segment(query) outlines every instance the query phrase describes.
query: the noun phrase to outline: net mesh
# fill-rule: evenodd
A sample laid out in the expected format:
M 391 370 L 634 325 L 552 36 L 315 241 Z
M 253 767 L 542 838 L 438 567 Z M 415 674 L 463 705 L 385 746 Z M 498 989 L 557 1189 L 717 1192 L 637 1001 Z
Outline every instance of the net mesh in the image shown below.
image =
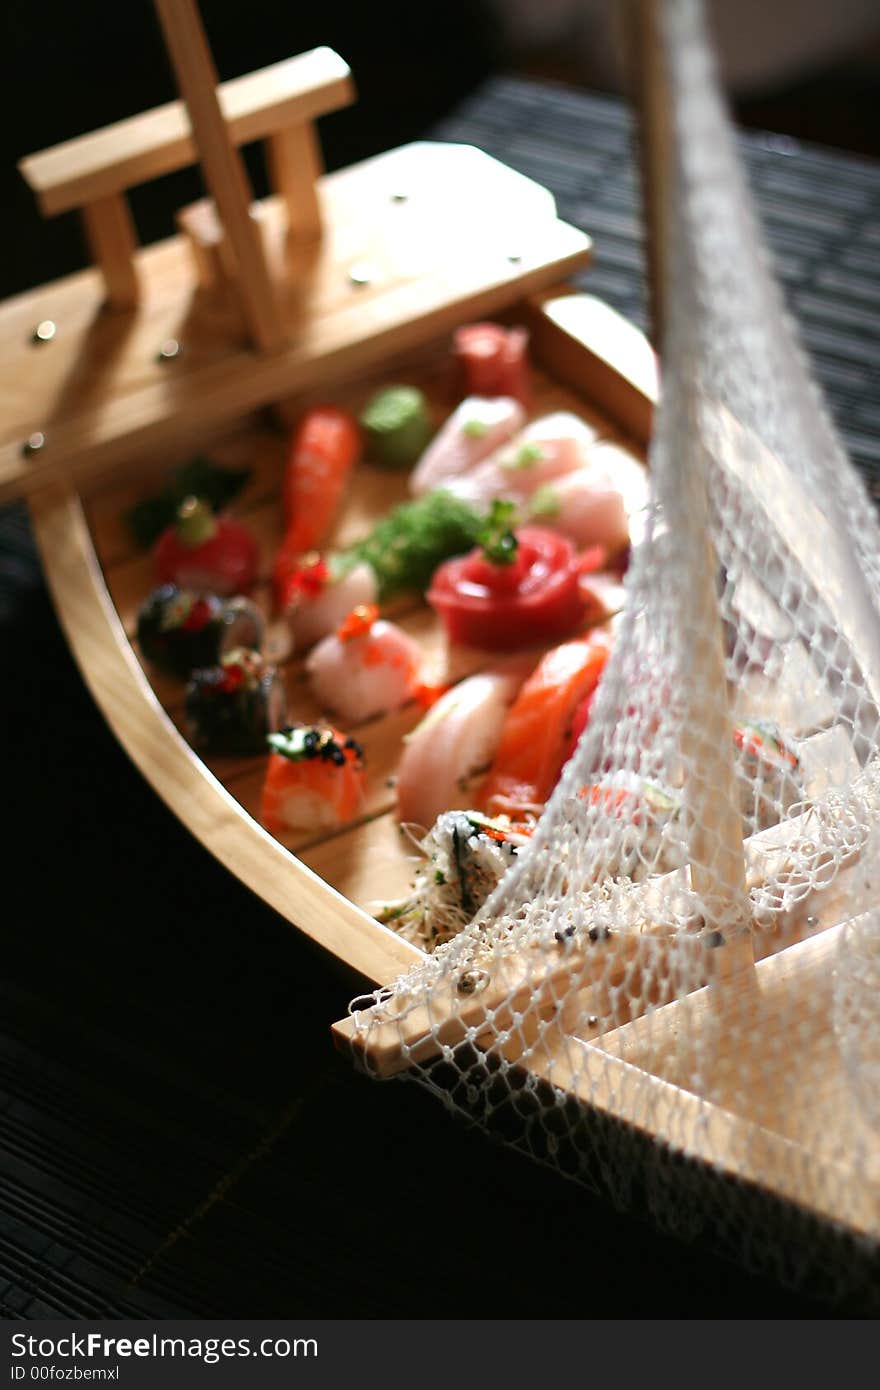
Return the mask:
M 698 0 L 672 0 L 656 7 L 669 111 L 663 388 L 650 455 L 651 499 L 645 532 L 627 574 L 627 602 L 588 725 L 528 845 L 519 849 L 476 918 L 390 989 L 356 1005 L 356 1044 L 369 1070 L 417 1077 L 453 1107 L 621 1203 L 645 1205 L 664 1226 L 688 1237 L 712 1227 L 713 1241 L 792 1282 L 839 1290 L 857 1277 L 841 1246 L 871 1256 L 880 1231 L 880 913 L 872 910 L 880 782 L 880 531 L 860 480 L 842 453 L 771 274 L 715 76 Z

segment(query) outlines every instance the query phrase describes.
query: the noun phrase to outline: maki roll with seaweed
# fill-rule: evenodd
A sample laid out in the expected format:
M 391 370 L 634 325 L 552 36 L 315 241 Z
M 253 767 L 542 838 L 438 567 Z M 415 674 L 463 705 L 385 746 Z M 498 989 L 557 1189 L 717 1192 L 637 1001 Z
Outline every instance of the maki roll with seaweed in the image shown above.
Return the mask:
M 448 941 L 470 923 L 516 858 L 529 844 L 535 823 L 533 818 L 515 821 L 505 816 L 491 818 L 474 811 L 456 811 L 441 813 L 427 835 L 416 844 L 419 857 L 410 895 L 404 899 L 379 905 L 374 912 L 378 920 L 389 925 L 402 936 L 425 949 L 432 950 Z
M 258 652 L 238 647 L 225 653 L 218 664 L 194 671 L 186 692 L 186 718 L 188 733 L 195 747 L 210 753 L 240 755 L 264 753 L 267 735 L 285 725 L 287 714 L 286 692 L 282 678 L 274 667 L 266 663 Z
M 197 669 L 216 665 L 226 652 L 239 648 L 259 650 L 264 636 L 264 622 L 261 612 L 253 602 L 241 596 L 225 599 L 213 594 L 200 594 L 168 583 L 153 590 L 143 604 L 138 614 L 137 633 L 140 648 L 146 658 L 157 665 L 184 678 Z
M 261 802 L 261 819 L 264 826 L 276 836 L 291 830 L 321 831 L 348 823 L 362 810 L 365 793 L 363 750 L 355 740 L 340 733 L 330 725 L 295 724 L 267 736 L 271 752 Z

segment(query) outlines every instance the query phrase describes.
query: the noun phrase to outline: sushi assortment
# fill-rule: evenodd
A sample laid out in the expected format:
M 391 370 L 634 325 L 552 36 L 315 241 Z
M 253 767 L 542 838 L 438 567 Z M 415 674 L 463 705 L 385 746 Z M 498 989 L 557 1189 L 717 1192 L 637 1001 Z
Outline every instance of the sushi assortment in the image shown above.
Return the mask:
M 266 759 L 259 819 L 277 837 L 318 835 L 350 823 L 365 812 L 370 770 L 356 732 L 369 721 L 420 704 L 425 714 L 401 743 L 393 786 L 400 825 L 419 841 L 420 864 L 411 898 L 382 910 L 395 929 L 432 948 L 470 920 L 528 838 L 585 726 L 611 644 L 610 629 L 584 629 L 618 611 L 623 601 L 622 579 L 645 500 L 643 471 L 622 451 L 619 460 L 588 423 L 566 410 L 529 418 L 532 391 L 525 329 L 478 322 L 455 332 L 451 357 L 466 394 L 442 422 L 422 391 L 403 382 L 375 391 L 356 415 L 329 403 L 306 409 L 291 437 L 282 476 L 282 536 L 268 573 L 260 574 L 258 546 L 246 525 L 195 493 L 179 498 L 179 478 L 159 501 L 168 521 L 154 545 L 155 588 L 137 615 L 143 657 L 184 680 L 186 732 L 196 748 L 210 755 L 260 755 Z M 406 474 L 409 497 L 343 549 L 325 548 L 362 453 L 369 464 Z M 380 606 L 403 595 L 426 597 L 446 638 L 447 659 L 428 658 L 408 631 L 382 613 Z M 263 655 L 268 619 L 250 594 L 262 578 L 270 578 L 273 643 L 281 632 L 302 662 L 303 681 L 291 687 L 290 709 L 284 677 Z M 486 652 L 483 669 L 449 684 L 450 652 Z M 299 692 L 308 693 L 308 722 L 297 722 Z

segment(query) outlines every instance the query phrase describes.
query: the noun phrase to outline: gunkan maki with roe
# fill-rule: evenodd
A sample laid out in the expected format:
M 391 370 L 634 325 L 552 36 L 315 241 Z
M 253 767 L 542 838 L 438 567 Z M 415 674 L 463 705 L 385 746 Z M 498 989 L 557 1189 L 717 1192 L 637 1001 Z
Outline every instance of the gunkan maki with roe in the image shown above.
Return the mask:
M 267 735 L 285 725 L 287 717 L 287 701 L 283 679 L 274 667 L 266 663 L 257 651 L 239 648 L 225 653 L 216 665 L 194 671 L 186 691 L 185 709 L 188 734 L 195 747 L 210 753 L 233 755 L 265 753 Z
M 216 665 L 226 652 L 239 648 L 259 649 L 263 640 L 265 624 L 261 612 L 253 602 L 241 596 L 225 599 L 214 594 L 194 592 L 169 583 L 152 590 L 138 613 L 137 635 L 141 650 L 147 659 L 178 676 L 187 677 L 196 669 Z

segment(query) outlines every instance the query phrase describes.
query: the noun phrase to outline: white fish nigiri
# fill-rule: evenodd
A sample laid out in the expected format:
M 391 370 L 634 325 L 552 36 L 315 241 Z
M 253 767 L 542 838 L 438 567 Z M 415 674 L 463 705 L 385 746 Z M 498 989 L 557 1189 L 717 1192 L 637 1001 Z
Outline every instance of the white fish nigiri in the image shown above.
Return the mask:
M 487 398 L 472 396 L 465 399 L 447 420 L 419 460 L 410 477 L 410 491 L 417 496 L 448 486 L 451 480 L 467 472 L 514 436 L 524 423 L 525 413 L 521 403 L 509 397 Z
M 307 648 L 334 630 L 354 608 L 376 602 L 377 588 L 374 572 L 368 564 L 362 562 L 339 580 L 317 578 L 312 586 L 306 586 L 286 610 L 287 622 L 297 649 Z
M 477 503 L 486 503 L 496 498 L 524 501 L 543 486 L 585 466 L 590 448 L 596 440 L 596 431 L 572 412 L 558 411 L 531 422 L 513 439 L 466 473 L 452 480 L 448 486 L 458 497 Z
M 395 624 L 378 618 L 375 605 L 354 609 L 334 633 L 320 641 L 307 658 L 306 666 L 313 692 L 323 706 L 335 712 L 348 722 L 357 722 L 398 709 L 410 698 L 417 683 L 422 654 L 416 642 Z
M 610 556 L 623 549 L 629 543 L 629 520 L 622 495 L 603 471 L 586 466 L 545 486 L 534 499 L 541 524 L 558 531 L 572 541 L 579 548 L 602 545 Z
M 602 544 L 610 556 L 642 538 L 638 518 L 644 514 L 648 499 L 647 473 L 642 464 L 622 446 L 609 441 L 600 441 L 587 450 L 585 466 L 552 482 L 534 500 L 538 503 L 542 523 L 561 532 L 581 548 Z
M 524 667 L 520 673 L 488 672 L 468 677 L 444 694 L 407 738 L 397 774 L 398 815 L 401 821 L 430 827 L 441 813 L 461 804 L 468 804 L 461 787 L 464 779 L 490 764 L 501 735 L 508 709 L 527 673 Z

